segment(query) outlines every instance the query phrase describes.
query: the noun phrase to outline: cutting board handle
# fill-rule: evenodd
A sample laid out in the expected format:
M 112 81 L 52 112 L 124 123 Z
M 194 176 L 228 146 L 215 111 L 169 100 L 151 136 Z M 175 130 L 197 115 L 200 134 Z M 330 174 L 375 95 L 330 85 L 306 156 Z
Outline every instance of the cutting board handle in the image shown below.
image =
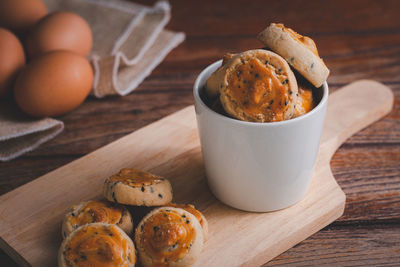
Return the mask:
M 329 160 L 340 145 L 344 143 L 346 139 L 367 126 L 378 120 L 387 114 L 392 110 L 394 96 L 390 88 L 378 82 L 371 80 L 360 80 L 349 84 L 329 95 L 328 105 L 324 128 L 322 137 L 320 150 L 325 149 L 329 152 Z

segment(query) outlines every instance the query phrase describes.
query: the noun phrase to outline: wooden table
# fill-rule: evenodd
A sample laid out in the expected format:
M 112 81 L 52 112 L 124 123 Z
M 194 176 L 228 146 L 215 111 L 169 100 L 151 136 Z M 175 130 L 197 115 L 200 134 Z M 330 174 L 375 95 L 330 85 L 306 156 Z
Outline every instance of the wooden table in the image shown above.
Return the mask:
M 395 94 L 394 109 L 389 115 L 353 136 L 338 150 L 331 162 L 333 172 L 338 182 L 348 196 L 344 215 L 335 222 L 271 261 L 267 265 L 284 265 L 303 266 L 329 264 L 334 265 L 400 265 L 400 2 L 396 0 L 388 1 L 345 0 L 335 1 L 197 1 L 172 1 L 172 18 L 167 28 L 187 33 L 187 40 L 173 51 L 131 95 L 124 97 L 110 97 L 103 99 L 90 98 L 76 110 L 60 118 L 67 128 L 58 136 L 34 151 L 10 162 L 0 163 L 0 195 L 7 192 L 171 113 L 193 104 L 192 91 L 193 82 L 201 70 L 210 63 L 220 58 L 225 52 L 238 52 L 263 46 L 254 37 L 271 22 L 281 22 L 314 39 L 321 55 L 332 72 L 328 80 L 331 92 L 352 81 L 365 78 L 377 80 L 389 86 Z M 1 251 L 0 266 L 16 266 L 13 261 Z

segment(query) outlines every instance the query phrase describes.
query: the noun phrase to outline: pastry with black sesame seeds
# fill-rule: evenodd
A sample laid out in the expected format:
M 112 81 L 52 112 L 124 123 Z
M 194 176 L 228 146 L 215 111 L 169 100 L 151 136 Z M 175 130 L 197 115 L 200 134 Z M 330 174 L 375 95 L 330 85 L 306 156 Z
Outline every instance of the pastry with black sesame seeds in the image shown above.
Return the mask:
M 92 200 L 90 201 L 82 202 L 76 205 L 72 206 L 69 212 L 65 216 L 62 225 L 62 234 L 64 239 L 73 231 L 79 227 L 86 224 L 99 222 L 113 224 L 117 225 L 119 227 L 129 235 L 133 232 L 133 224 L 131 215 L 127 209 L 123 206 L 116 203 L 110 202 L 106 200 Z
M 104 197 L 110 201 L 122 204 L 137 206 L 160 206 L 171 202 L 173 196 L 171 184 L 167 179 L 141 170 L 130 168 L 126 168 L 106 179 L 103 190 Z
M 295 117 L 298 117 L 309 112 L 310 111 L 315 107 L 318 102 L 319 95 L 318 93 L 319 89 L 315 87 L 301 75 L 295 72 L 296 78 L 297 78 L 298 88 L 298 95 L 295 110 Z
M 97 267 L 106 266 L 127 267 L 131 267 L 135 266 L 136 260 L 135 248 L 134 244 L 127 234 L 117 226 L 113 224 L 99 223 L 92 223 L 81 226 L 74 231 L 62 242 L 58 255 L 58 267 L 65 267 L 95 266 Z
M 207 80 L 206 83 L 206 92 L 208 97 L 212 99 L 212 98 L 216 98 L 219 94 L 220 84 L 220 80 L 224 78 L 223 77 L 224 74 L 222 70 L 223 66 L 236 54 L 228 53 L 223 56 L 222 63 L 222 65 L 213 73 L 211 75 Z
M 161 207 L 155 209 L 145 216 L 139 224 L 135 232 L 135 241 L 141 263 L 145 266 L 167 266 L 182 267 L 191 265 L 197 260 L 202 250 L 204 239 L 204 232 L 199 222 L 193 214 L 181 208 L 165 207 Z
M 208 233 L 208 223 L 205 217 L 200 211 L 196 209 L 194 205 L 190 204 L 184 204 L 170 203 L 164 206 L 169 207 L 179 208 L 183 209 L 189 212 L 194 215 L 199 222 L 203 229 L 204 235 L 204 239 L 207 239 Z
M 230 59 L 219 69 L 214 73 L 218 79 L 220 100 L 224 110 L 231 116 L 240 120 L 254 122 L 273 122 L 291 119 L 294 115 L 294 108 L 297 98 L 297 84 L 295 76 L 287 63 L 283 58 L 271 51 L 260 49 L 256 49 L 243 52 L 235 55 Z
M 329 74 L 329 70 L 319 56 L 317 48 L 314 42 L 311 38 L 299 34 L 291 29 L 286 27 L 282 24 L 271 23 L 269 26 L 258 35 L 258 39 L 265 45 L 276 53 L 283 57 L 288 63 L 309 81 L 316 87 L 320 87 L 326 81 Z

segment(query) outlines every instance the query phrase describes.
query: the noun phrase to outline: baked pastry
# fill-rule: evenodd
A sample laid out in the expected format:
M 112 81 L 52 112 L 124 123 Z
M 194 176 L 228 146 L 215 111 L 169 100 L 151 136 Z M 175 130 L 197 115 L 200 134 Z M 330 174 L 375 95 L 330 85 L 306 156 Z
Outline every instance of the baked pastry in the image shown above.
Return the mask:
M 316 87 L 320 87 L 326 80 L 329 74 L 329 70 L 319 56 L 318 51 L 314 42 L 311 38 L 301 35 L 289 28 L 285 28 L 283 24 L 272 23 L 258 35 L 258 39 L 269 48 L 284 58 L 288 63 L 308 80 Z
M 302 115 L 307 113 L 313 109 L 315 105 L 314 102 L 312 91 L 310 88 L 306 88 L 299 86 L 298 91 L 298 96 L 295 111 L 295 117 L 298 117 Z
M 62 234 L 65 239 L 69 234 L 80 226 L 91 223 L 101 222 L 103 223 L 114 224 L 118 226 L 128 234 L 128 235 L 132 233 L 133 229 L 132 217 L 128 210 L 124 206 L 104 200 L 91 200 L 93 201 L 82 202 L 78 204 L 73 206 L 69 212 L 65 216 L 62 225 Z
M 138 251 L 140 260 L 143 266 L 188 266 L 193 263 L 199 256 L 203 246 L 203 230 L 198 220 L 189 212 L 180 208 L 166 207 L 161 207 L 154 210 L 144 217 L 136 229 L 135 236 L 135 241 Z
M 169 203 L 169 204 L 165 206 L 170 207 L 180 208 L 185 210 L 189 212 L 194 215 L 199 222 L 203 229 L 204 235 L 204 239 L 207 239 L 208 233 L 208 223 L 204 215 L 193 206 L 195 205 L 187 204 L 183 204 Z
M 172 188 L 170 182 L 165 178 L 140 170 L 130 168 L 126 168 L 106 179 L 104 186 L 104 194 L 105 198 L 116 203 L 139 206 L 160 206 L 169 203 L 172 199 Z
M 286 120 L 292 118 L 294 114 L 294 108 L 297 98 L 297 83 L 294 75 L 286 61 L 281 57 L 273 52 L 261 49 L 256 49 L 237 54 L 227 61 L 215 74 L 219 80 L 219 86 L 220 100 L 223 107 L 226 112 L 233 117 L 244 121 L 263 122 L 269 122 Z
M 58 254 L 58 263 L 59 267 L 97 266 L 115 266 L 119 267 L 134 266 L 136 261 L 135 248 L 134 244 L 125 232 L 115 225 L 102 223 L 93 223 L 91 224 L 83 225 L 74 231 L 63 241 Z
M 223 72 L 218 71 L 228 62 L 236 54 L 228 53 L 223 56 L 222 65 L 207 79 L 206 84 L 206 90 L 207 96 L 211 99 L 216 97 L 219 96 L 220 82 L 223 78 Z
M 315 96 L 314 97 L 314 92 L 316 92 L 316 88 L 309 82 L 303 77 L 297 73 L 295 73 L 296 79 L 297 77 L 298 87 L 298 95 L 295 110 L 295 117 L 298 117 L 309 112 L 310 111 L 315 107 L 317 100 Z

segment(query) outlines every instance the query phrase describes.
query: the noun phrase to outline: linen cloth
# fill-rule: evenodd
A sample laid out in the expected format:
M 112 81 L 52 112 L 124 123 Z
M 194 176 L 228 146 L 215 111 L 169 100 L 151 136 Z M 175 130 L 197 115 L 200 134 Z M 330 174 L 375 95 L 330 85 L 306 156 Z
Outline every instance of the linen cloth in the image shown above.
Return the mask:
M 49 12 L 60 11 L 69 11 L 79 14 L 89 23 L 93 34 L 93 45 L 92 50 L 88 58 L 92 63 L 94 71 L 94 79 L 92 94 L 99 98 L 109 95 L 126 95 L 133 91 L 152 71 L 164 58 L 170 51 L 185 39 L 184 33 L 175 32 L 164 29 L 170 18 L 170 4 L 166 1 L 158 1 L 151 7 L 120 0 L 44 0 Z M 13 159 L 36 148 L 41 144 L 53 138 L 63 130 L 64 126 L 63 122 L 52 118 L 36 119 L 28 117 L 18 110 L 15 103 L 9 103 L 3 99 L 0 103 L 0 161 L 5 161 Z

